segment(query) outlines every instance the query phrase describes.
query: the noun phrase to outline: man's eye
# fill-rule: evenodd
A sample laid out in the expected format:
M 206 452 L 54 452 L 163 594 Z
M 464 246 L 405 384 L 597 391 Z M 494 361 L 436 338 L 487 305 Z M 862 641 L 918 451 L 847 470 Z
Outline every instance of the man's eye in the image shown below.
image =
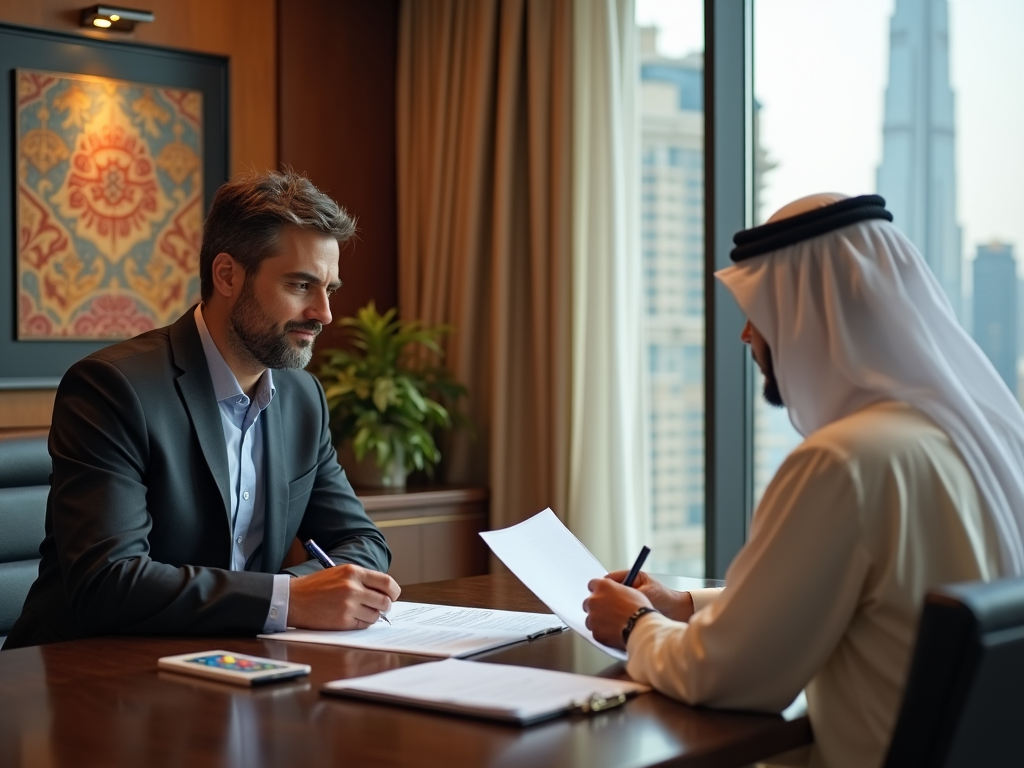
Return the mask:
M 309 287 L 308 283 L 303 282 L 301 283 L 296 283 L 294 284 L 297 290 L 303 291 L 307 291 Z

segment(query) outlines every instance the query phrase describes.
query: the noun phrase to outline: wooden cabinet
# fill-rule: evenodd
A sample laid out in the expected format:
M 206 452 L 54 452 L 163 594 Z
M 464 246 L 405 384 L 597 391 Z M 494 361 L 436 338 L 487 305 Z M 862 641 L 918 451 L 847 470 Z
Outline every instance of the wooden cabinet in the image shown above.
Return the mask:
M 452 486 L 427 486 L 401 490 L 355 489 L 369 516 L 382 531 L 393 554 L 390 574 L 401 585 L 457 578 L 488 573 L 488 549 L 477 533 L 488 529 L 488 493 L 486 489 Z

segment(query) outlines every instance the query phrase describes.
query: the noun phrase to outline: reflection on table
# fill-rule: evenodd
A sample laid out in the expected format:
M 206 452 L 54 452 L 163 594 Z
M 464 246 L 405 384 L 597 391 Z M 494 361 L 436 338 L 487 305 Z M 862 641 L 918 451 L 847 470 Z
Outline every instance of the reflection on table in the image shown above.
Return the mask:
M 525 728 L 386 705 L 326 697 L 318 692 L 324 682 L 429 661 L 423 657 L 246 638 L 122 638 L 82 640 L 0 653 L 0 766 L 183 766 L 310 767 L 331 765 L 462 766 L 639 766 L 659 764 L 741 766 L 811 740 L 807 719 L 693 709 L 654 693 L 635 698 L 621 708 L 593 716 L 574 715 Z M 310 678 L 251 689 L 156 670 L 159 656 L 212 649 L 222 649 L 311 664 Z M 479 655 L 489 661 L 617 677 L 624 675 L 624 667 L 570 631 Z M 415 601 L 532 611 L 546 610 L 513 576 L 490 575 L 408 587 L 402 597 Z

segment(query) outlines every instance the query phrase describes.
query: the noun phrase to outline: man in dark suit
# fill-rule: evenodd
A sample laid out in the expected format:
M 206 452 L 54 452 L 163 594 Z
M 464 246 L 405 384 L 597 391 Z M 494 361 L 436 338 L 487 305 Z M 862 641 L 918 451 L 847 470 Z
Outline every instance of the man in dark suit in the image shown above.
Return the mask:
M 330 438 L 326 402 L 320 384 L 306 371 L 316 335 L 332 319 L 328 299 L 338 287 L 339 246 L 354 234 L 354 221 L 301 175 L 270 173 L 226 183 L 217 193 L 205 225 L 200 260 L 202 302 L 172 324 L 102 350 L 76 363 L 63 378 L 56 396 L 49 445 L 53 466 L 39 573 L 4 649 L 104 634 L 253 634 L 292 626 L 328 629 L 366 628 L 400 595 L 398 585 L 385 573 L 391 557 L 382 535 L 368 518 L 339 465 Z M 313 561 L 279 572 L 294 536 L 316 539 L 341 567 L 325 569 Z

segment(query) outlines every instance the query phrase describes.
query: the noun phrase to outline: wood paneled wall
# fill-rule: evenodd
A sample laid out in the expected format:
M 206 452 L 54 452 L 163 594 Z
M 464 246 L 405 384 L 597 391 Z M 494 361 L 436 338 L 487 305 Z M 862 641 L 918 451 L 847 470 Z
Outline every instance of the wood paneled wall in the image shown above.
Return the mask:
M 331 304 L 335 317 L 350 315 L 373 298 L 381 312 L 397 303 L 397 203 L 395 143 L 395 92 L 398 34 L 398 0 L 344 0 L 279 0 L 280 122 L 280 161 L 306 174 L 358 219 L 358 238 L 343 251 L 340 271 L 343 287 Z M 317 343 L 320 349 L 341 344 L 340 327 L 326 328 Z
M 230 56 L 231 136 L 231 168 L 233 174 L 245 168 L 276 168 L 278 163 L 276 5 L 275 0 L 148 0 L 135 4 L 156 13 L 155 23 L 138 25 L 133 33 L 89 32 L 79 25 L 80 11 L 89 4 L 81 0 L 0 0 L 0 21 L 34 26 L 114 40 L 127 40 Z M 27 391 L 0 391 L 0 431 L 9 432 L 28 427 L 49 427 L 54 395 L 54 390 Z
M 250 167 L 260 169 L 277 167 L 277 87 L 276 0 L 141 0 L 127 4 L 133 7 L 142 7 L 155 13 L 156 22 L 137 25 L 133 33 L 87 31 L 79 25 L 80 10 L 91 4 L 82 0 L 0 0 L 0 21 L 34 26 L 114 40 L 126 40 L 230 56 L 231 130 L 231 173 Z
M 395 83 L 399 0 L 147 0 L 133 4 L 155 12 L 156 22 L 139 25 L 132 34 L 88 32 L 77 23 L 85 0 L 0 0 L 0 21 L 226 55 L 231 59 L 231 170 L 278 168 L 279 162 L 301 170 L 359 219 L 359 239 L 344 252 L 341 272 L 344 286 L 334 304 L 335 315 L 349 315 L 372 298 L 382 310 L 395 304 L 397 297 L 397 201 L 395 185 Z M 54 392 L 48 391 L 0 392 L 0 431 L 49 426 Z M 332 327 L 321 336 L 320 347 L 337 344 L 339 333 Z

